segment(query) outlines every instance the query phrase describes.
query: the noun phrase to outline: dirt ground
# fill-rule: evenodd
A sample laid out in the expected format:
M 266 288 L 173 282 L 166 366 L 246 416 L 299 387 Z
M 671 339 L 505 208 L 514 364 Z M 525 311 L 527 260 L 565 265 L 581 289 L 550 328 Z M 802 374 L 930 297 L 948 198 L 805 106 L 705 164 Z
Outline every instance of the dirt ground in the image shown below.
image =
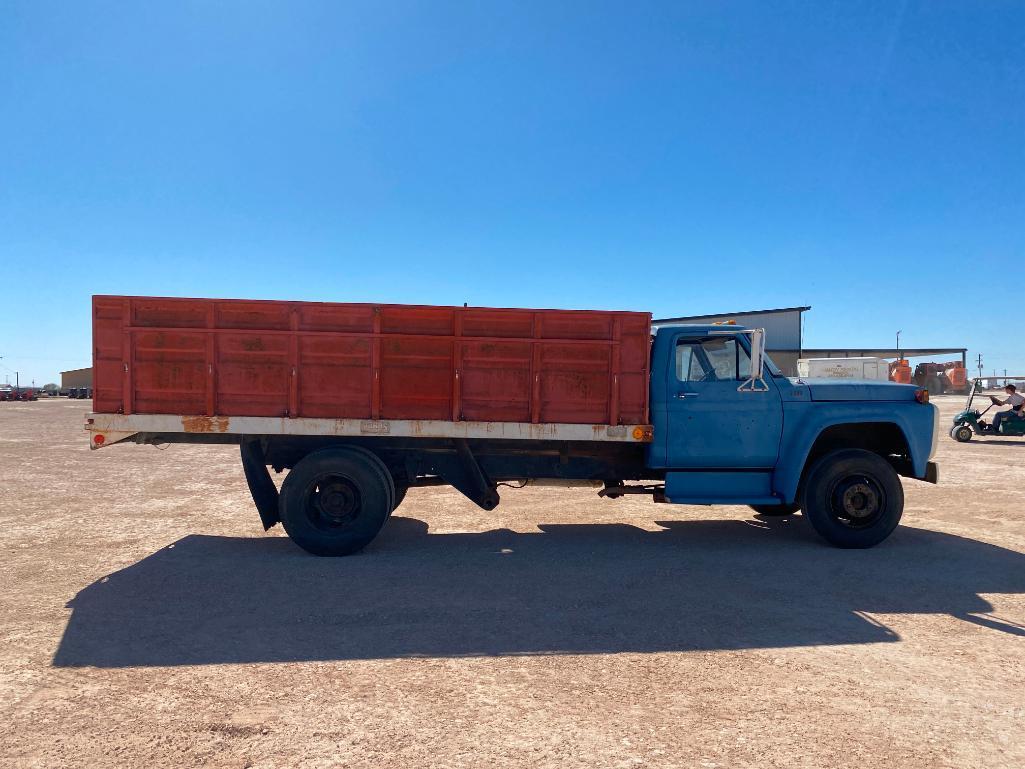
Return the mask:
M 870 551 L 837 551 L 818 541 L 802 517 L 762 521 L 745 508 L 656 505 L 642 499 L 600 500 L 591 490 L 505 489 L 503 505 L 487 514 L 448 489 L 414 489 L 377 541 L 360 556 L 319 560 L 296 549 L 279 529 L 263 534 L 233 447 L 119 445 L 90 453 L 81 421 L 89 402 L 60 400 L 0 405 L 0 765 L 7 767 L 590 767 L 1022 767 L 1025 757 L 1025 441 L 940 439 L 940 486 L 908 481 L 904 525 L 886 542 Z M 962 399 L 937 398 L 946 424 Z

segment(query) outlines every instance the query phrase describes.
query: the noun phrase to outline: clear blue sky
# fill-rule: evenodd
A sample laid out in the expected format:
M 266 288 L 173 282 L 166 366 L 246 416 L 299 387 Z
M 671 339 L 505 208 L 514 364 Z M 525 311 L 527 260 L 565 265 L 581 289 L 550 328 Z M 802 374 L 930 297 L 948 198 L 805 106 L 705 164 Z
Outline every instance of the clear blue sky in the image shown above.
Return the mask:
M 806 345 L 891 345 L 898 328 L 907 346 L 968 346 L 991 367 L 1025 369 L 1022 327 L 1025 287 L 1025 4 L 1018 2 L 537 2 L 485 3 L 294 2 L 57 3 L 0 1 L 0 379 L 16 368 L 39 384 L 90 361 L 89 296 L 104 293 L 650 310 L 659 316 L 807 304 Z

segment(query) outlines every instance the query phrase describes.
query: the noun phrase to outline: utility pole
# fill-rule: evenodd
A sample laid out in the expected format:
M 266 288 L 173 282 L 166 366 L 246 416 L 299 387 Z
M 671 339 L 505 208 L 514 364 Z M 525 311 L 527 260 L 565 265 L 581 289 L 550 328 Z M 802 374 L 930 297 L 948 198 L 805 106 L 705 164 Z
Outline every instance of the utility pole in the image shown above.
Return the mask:
M 980 379 L 983 375 L 983 366 L 982 355 L 980 352 L 978 355 L 977 363 Z
M 15 391 L 19 391 L 19 372 L 15 371 L 16 380 Z M 9 375 L 5 375 L 5 381 L 9 386 Z M 3 356 L 0 356 L 1 360 Z

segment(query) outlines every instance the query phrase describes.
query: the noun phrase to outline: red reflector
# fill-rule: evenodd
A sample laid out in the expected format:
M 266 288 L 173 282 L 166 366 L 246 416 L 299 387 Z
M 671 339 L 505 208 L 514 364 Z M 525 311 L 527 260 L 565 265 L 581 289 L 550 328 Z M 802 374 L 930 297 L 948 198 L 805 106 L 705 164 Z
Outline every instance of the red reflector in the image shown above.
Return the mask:
M 915 396 L 916 400 L 920 403 L 926 404 L 929 403 L 929 391 L 926 389 L 921 389 L 916 391 Z
M 94 443 L 98 445 L 102 445 L 105 441 L 105 436 L 101 434 L 96 434 L 93 439 Z

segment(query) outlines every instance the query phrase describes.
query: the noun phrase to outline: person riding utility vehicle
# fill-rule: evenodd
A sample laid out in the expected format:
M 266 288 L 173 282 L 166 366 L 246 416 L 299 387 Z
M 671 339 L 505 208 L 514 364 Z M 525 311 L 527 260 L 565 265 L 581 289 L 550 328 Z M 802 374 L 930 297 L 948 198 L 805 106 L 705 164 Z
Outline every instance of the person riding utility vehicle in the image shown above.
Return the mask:
M 1011 409 L 999 412 L 994 415 L 992 425 L 986 428 L 987 432 L 999 433 L 999 429 L 1002 423 L 1012 419 L 1025 419 L 1025 396 L 1017 393 L 1015 384 L 1007 384 L 1004 389 L 1007 396 L 1004 400 L 993 395 L 989 396 L 994 405 L 1010 405 Z

